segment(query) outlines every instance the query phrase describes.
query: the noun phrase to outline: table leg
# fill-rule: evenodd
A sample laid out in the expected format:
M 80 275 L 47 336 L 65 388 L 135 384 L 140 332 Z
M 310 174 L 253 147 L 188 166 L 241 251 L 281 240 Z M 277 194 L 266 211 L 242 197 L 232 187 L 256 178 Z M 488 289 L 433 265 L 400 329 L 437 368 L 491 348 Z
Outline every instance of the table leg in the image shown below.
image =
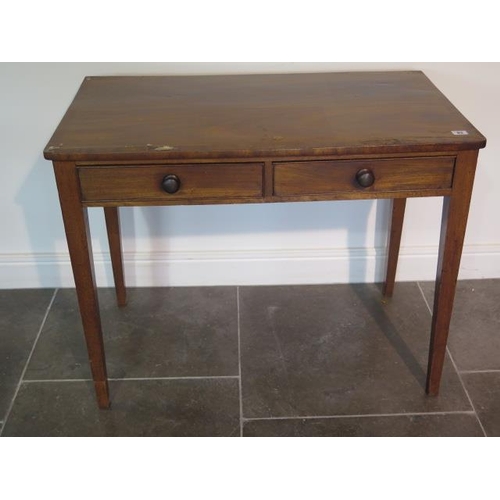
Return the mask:
M 455 166 L 452 195 L 444 198 L 441 231 L 433 313 L 426 389 L 428 394 L 437 395 L 439 390 L 453 306 L 455 291 L 464 239 L 473 184 L 478 151 L 465 151 L 459 153 Z
M 126 305 L 126 291 L 124 279 L 123 265 L 120 232 L 120 223 L 118 207 L 105 207 L 104 210 L 107 232 L 110 250 L 111 261 L 112 265 L 117 302 L 118 306 L 122 307 Z
M 388 255 L 386 279 L 383 291 L 384 296 L 391 297 L 393 293 L 401 239 L 406 203 L 406 198 L 398 198 L 392 200 L 392 211 L 390 232 L 388 250 Z
M 100 408 L 108 408 L 110 403 L 103 341 L 94 272 L 94 268 L 87 213 L 87 209 L 80 204 L 80 191 L 77 172 L 74 164 L 65 162 L 54 162 L 54 168 L 69 251 L 72 266 L 83 327 L 98 404 Z

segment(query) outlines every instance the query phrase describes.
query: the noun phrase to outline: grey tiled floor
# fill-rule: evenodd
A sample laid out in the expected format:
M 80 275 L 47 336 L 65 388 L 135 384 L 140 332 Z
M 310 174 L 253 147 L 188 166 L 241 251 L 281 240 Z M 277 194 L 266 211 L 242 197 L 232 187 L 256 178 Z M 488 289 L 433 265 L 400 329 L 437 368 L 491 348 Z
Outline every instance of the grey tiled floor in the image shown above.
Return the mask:
M 350 285 L 128 289 L 128 306 L 118 309 L 112 289 L 99 289 L 99 294 L 112 402 L 110 410 L 97 410 L 74 290 L 0 290 L 0 424 L 2 436 L 493 436 L 500 436 L 500 280 L 459 281 L 440 396 L 435 398 L 424 395 L 426 361 L 431 317 L 428 305 L 432 303 L 432 283 L 398 283 L 392 300 L 383 300 L 378 285 Z

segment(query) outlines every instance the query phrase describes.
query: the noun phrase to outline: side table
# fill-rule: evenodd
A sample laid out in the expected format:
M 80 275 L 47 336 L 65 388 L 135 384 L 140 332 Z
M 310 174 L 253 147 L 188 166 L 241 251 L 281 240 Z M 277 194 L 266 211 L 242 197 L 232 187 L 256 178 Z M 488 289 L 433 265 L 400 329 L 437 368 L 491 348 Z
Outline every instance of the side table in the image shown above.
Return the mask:
M 422 73 L 414 71 L 264 75 L 87 77 L 45 149 L 44 156 L 53 163 L 82 320 L 99 408 L 108 408 L 110 400 L 87 214 L 87 207 L 104 207 L 118 306 L 126 304 L 118 206 L 291 202 L 358 199 L 392 199 L 392 215 L 384 295 L 392 296 L 406 202 L 409 197 L 443 196 L 444 200 L 426 388 L 428 395 L 438 395 L 478 153 L 487 141 Z

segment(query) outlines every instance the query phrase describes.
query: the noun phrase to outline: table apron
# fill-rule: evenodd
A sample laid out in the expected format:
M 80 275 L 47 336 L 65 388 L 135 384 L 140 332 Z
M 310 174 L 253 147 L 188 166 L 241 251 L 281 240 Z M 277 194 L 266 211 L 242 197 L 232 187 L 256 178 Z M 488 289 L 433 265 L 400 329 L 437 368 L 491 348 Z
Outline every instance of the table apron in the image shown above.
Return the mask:
M 442 155 L 438 156 L 416 156 L 361 159 L 325 159 L 298 161 L 272 159 L 261 162 L 240 161 L 209 163 L 116 164 L 112 165 L 76 165 L 79 180 L 81 201 L 84 206 L 108 206 L 187 205 L 261 203 L 421 197 L 450 195 L 452 189 L 456 156 Z M 180 182 L 175 192 L 166 192 L 162 186 L 163 179 L 173 176 Z M 362 187 L 357 176 L 363 172 L 369 176 L 371 183 Z

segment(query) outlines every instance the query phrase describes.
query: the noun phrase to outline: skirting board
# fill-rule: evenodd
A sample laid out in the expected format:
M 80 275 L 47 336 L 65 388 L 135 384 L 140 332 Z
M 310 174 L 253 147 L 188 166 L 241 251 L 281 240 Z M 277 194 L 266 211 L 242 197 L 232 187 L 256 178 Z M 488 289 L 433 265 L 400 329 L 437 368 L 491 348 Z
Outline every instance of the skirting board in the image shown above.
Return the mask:
M 383 282 L 386 263 L 386 248 L 362 249 L 299 249 L 248 251 L 187 251 L 144 253 L 124 253 L 126 282 L 128 286 L 200 286 L 306 284 Z M 68 254 L 0 254 L 0 288 L 30 288 L 73 287 L 74 285 Z M 460 270 L 459 279 L 500 278 L 500 245 L 472 245 L 464 248 Z M 437 258 L 437 247 L 401 248 L 397 277 L 399 281 L 435 280 Z M 113 286 L 109 254 L 94 254 L 97 285 L 102 287 Z

